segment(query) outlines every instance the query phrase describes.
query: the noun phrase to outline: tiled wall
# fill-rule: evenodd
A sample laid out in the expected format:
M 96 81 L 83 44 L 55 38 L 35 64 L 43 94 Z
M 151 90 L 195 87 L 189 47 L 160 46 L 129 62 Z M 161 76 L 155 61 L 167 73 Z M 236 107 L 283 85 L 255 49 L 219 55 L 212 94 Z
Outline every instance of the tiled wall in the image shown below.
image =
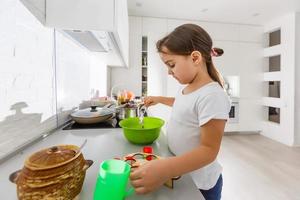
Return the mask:
M 102 69 L 101 73 L 106 74 L 106 66 L 101 60 L 93 58 L 100 55 L 91 54 L 85 49 L 79 46 L 73 41 L 66 37 L 60 32 L 43 26 L 18 0 L 1 0 L 0 3 L 0 158 L 13 151 L 36 137 L 53 129 L 67 120 L 70 111 L 79 105 L 82 100 L 89 98 L 91 89 L 106 88 L 106 79 L 104 79 L 96 85 L 91 86 L 90 80 L 97 79 L 97 75 L 91 75 L 91 66 Z M 106 91 L 101 91 L 101 94 L 106 94 Z

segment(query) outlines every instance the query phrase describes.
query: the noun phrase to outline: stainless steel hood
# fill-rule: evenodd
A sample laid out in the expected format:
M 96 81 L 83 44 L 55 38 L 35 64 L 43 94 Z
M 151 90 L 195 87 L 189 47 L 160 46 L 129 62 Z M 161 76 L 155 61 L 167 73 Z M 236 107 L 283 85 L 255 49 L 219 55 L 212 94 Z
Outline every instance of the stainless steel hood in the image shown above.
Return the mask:
M 108 36 L 107 32 L 103 31 L 99 31 L 99 33 L 94 32 L 90 31 L 72 30 L 64 30 L 64 32 L 70 36 L 81 45 L 88 49 L 88 50 L 96 52 L 108 52 L 112 49 L 109 46 Z

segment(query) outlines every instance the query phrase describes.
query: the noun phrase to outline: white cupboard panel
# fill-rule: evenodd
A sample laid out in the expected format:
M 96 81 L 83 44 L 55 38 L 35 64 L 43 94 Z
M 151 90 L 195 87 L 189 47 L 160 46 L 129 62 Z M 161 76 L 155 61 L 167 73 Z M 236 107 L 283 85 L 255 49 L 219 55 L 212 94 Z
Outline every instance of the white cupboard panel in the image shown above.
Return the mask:
M 150 18 L 146 17 L 147 18 L 142 18 L 142 33 L 144 36 L 151 35 L 157 35 L 160 37 L 162 37 L 166 35 L 167 31 L 167 20 L 165 19 L 154 18 Z

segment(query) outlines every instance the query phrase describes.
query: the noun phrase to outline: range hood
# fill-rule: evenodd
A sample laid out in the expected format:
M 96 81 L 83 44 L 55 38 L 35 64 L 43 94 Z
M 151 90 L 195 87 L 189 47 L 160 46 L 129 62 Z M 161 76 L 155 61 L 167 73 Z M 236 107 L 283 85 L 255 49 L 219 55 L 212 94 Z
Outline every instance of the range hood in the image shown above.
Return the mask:
M 26 7 L 36 16 L 41 23 L 48 27 L 54 28 L 65 33 L 79 44 L 91 51 L 98 52 L 106 52 L 108 55 L 108 65 L 113 66 L 117 66 L 128 67 L 129 40 L 128 29 L 128 21 L 127 0 L 21 0 Z
M 122 55 L 122 53 L 118 44 L 115 39 L 113 34 L 109 32 L 103 31 L 92 31 L 70 30 L 63 30 L 63 32 L 73 39 L 76 42 L 80 45 L 86 48 L 90 51 L 95 52 L 103 52 L 107 53 L 107 57 L 106 60 L 108 65 L 112 67 L 128 66 Z
M 110 51 L 109 46 L 108 36 L 107 32 L 103 31 L 99 31 L 99 32 L 96 36 L 96 32 L 89 31 L 73 30 L 64 30 L 64 32 L 70 36 L 76 41 L 80 44 L 88 49 L 88 50 L 96 52 L 108 52 Z

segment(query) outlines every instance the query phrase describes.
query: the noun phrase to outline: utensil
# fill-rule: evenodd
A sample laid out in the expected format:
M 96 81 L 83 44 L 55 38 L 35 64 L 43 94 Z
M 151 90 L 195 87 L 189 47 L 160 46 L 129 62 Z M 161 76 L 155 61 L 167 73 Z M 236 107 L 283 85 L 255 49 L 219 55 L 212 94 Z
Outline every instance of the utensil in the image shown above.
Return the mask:
M 147 112 L 146 108 L 143 108 L 144 104 L 142 103 L 138 103 L 133 101 L 129 101 L 129 102 L 115 107 L 116 109 L 116 114 L 117 118 L 122 120 L 122 119 L 134 117 L 139 117 L 140 115 L 140 111 L 141 109 L 145 109 L 145 111 L 143 111 L 143 115 L 144 115 L 148 114 L 145 112 Z
M 77 154 L 81 152 L 82 148 L 86 145 L 87 141 L 87 140 L 86 138 L 79 148 L 76 153 Z
M 144 117 L 147 112 L 147 107 L 143 104 L 141 104 L 140 108 L 138 110 L 139 123 L 140 123 L 142 128 L 144 128 Z
M 70 115 L 73 120 L 78 123 L 83 124 L 90 124 L 102 122 L 112 118 L 115 112 L 115 110 L 107 107 L 99 108 L 95 106 L 91 106 L 90 108 L 79 110 L 75 112 Z
M 131 166 L 127 163 L 126 162 L 121 160 L 112 159 L 110 160 L 106 160 L 101 163 L 96 184 L 94 191 L 94 200 L 122 200 L 126 197 L 132 194 L 133 194 L 134 190 L 131 185 L 129 189 L 127 189 L 126 190 L 129 177 Z
M 125 138 L 130 142 L 134 144 L 141 144 L 141 145 L 153 143 L 158 137 L 160 133 L 161 128 L 164 124 L 164 120 L 160 119 L 161 118 L 149 117 L 144 117 L 143 120 L 144 121 L 143 126 L 141 125 L 138 117 L 134 117 L 136 118 L 130 118 L 124 119 L 118 123 L 122 127 Z

